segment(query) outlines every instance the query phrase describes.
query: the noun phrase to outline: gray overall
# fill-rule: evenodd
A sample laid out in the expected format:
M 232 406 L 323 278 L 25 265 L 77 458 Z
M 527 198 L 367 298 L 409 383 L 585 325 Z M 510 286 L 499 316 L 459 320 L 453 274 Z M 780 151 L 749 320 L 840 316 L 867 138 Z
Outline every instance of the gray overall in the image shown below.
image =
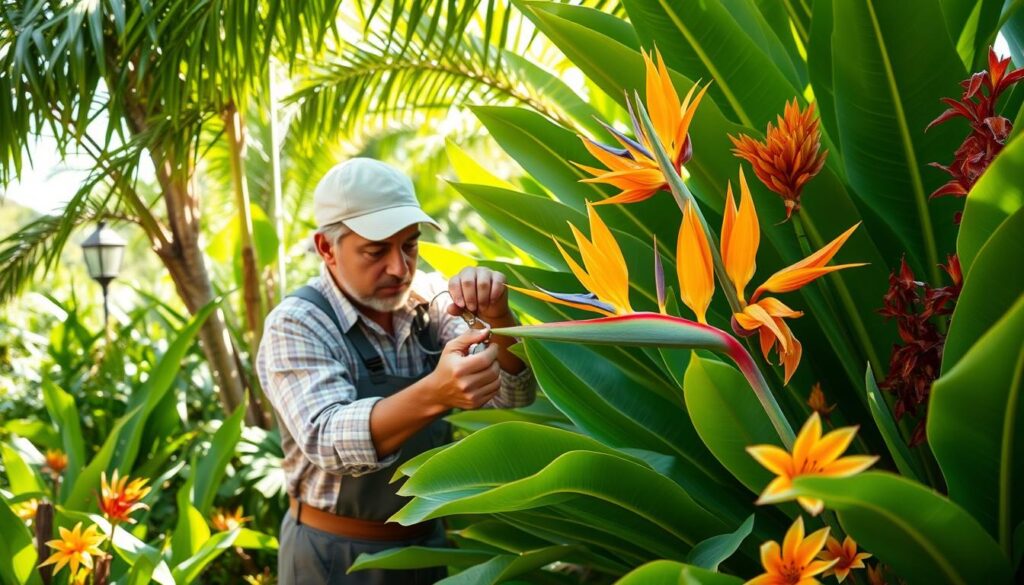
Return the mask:
M 444 567 L 414 570 L 368 570 L 345 574 L 360 554 L 381 552 L 388 549 L 415 545 L 437 547 L 445 547 L 445 535 L 442 523 L 436 520 L 432 534 L 412 540 L 398 541 L 366 541 L 343 537 L 317 530 L 301 523 L 289 512 L 283 519 L 280 536 L 278 582 L 282 585 L 328 584 L 365 585 L 431 584 L 445 577 Z M 389 483 L 395 469 L 413 456 L 451 441 L 451 425 L 439 417 L 404 443 L 398 460 L 388 468 L 356 477 L 346 476 L 342 482 L 335 514 L 367 520 L 385 521 L 411 499 L 396 494 L 401 482 Z M 430 356 L 430 366 L 419 376 L 405 377 L 386 374 L 383 360 L 356 323 L 343 338 L 358 358 L 359 366 L 356 387 L 357 399 L 378 396 L 387 397 L 409 386 L 429 373 L 436 364 L 437 356 Z M 335 312 L 327 300 L 314 288 L 306 285 L 289 295 L 311 302 L 331 318 L 340 332 L 342 328 Z M 430 334 L 425 306 L 419 306 L 413 331 L 425 348 L 436 349 L 437 344 Z

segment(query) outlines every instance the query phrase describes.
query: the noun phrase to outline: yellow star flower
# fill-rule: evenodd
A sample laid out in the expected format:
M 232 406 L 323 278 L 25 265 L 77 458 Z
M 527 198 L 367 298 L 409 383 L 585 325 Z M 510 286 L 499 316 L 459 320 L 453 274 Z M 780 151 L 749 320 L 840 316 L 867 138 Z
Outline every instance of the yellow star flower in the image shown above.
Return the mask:
M 792 479 L 803 476 L 847 477 L 860 473 L 878 460 L 877 456 L 852 456 L 840 457 L 852 441 L 858 428 L 854 426 L 839 428 L 823 436 L 820 416 L 814 412 L 797 435 L 792 454 L 774 445 L 762 445 L 746 447 L 749 454 L 763 466 L 777 475 L 763 491 L 757 503 L 762 504 L 778 503 L 792 498 Z M 797 500 L 803 508 L 813 515 L 820 513 L 825 505 L 818 499 L 798 496 Z
M 787 532 L 781 547 L 774 541 L 769 541 L 761 545 L 761 562 L 766 572 L 749 581 L 744 585 L 821 585 L 814 577 L 835 565 L 837 561 L 814 560 L 825 544 L 829 531 L 828 527 L 821 529 L 806 537 L 802 517 L 799 517 Z
M 83 533 L 81 529 L 83 523 L 79 522 L 71 531 L 63 527 L 59 527 L 60 539 L 48 541 L 47 545 L 56 551 L 44 562 L 40 566 L 55 564 L 55 573 L 60 571 L 65 565 L 69 565 L 72 575 L 76 574 L 80 565 L 90 569 L 93 567 L 94 556 L 99 556 L 103 554 L 98 545 L 106 538 L 98 532 L 98 528 L 94 525 L 90 525 Z

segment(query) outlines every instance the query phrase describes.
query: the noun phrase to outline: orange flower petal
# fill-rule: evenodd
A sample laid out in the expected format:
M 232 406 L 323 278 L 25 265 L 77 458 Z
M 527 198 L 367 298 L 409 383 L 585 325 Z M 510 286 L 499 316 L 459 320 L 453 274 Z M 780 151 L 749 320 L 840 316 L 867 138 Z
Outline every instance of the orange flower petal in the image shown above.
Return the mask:
M 645 189 L 632 189 L 630 190 L 625 190 L 614 196 L 601 200 L 593 202 L 592 205 L 625 204 L 634 203 L 644 201 L 650 198 L 657 193 L 657 190 Z
M 783 559 L 790 561 L 795 561 L 797 557 L 800 546 L 804 538 L 805 532 L 802 516 L 798 518 L 788 530 L 783 541 L 781 550 Z
M 878 460 L 878 456 L 855 455 L 842 458 L 828 465 L 822 470 L 822 474 L 837 477 L 848 477 L 859 473 L 870 467 Z
M 789 453 L 783 449 L 772 445 L 759 445 L 757 446 L 750 446 L 745 449 L 755 460 L 768 470 L 777 475 L 792 475 L 794 471 L 791 465 L 792 459 Z
M 810 457 L 819 463 L 822 467 L 838 459 L 847 449 L 857 433 L 858 426 L 849 426 L 834 430 L 825 435 L 814 447 Z
M 824 508 L 824 502 L 819 499 L 803 497 L 797 497 L 797 502 L 809 513 L 814 516 L 816 516 L 822 512 Z
M 826 527 L 818 530 L 807 536 L 802 542 L 793 558 L 798 564 L 806 566 L 810 564 L 825 545 L 827 539 L 829 535 L 829 528 Z
M 803 468 L 804 464 L 807 460 L 810 454 L 812 449 L 821 438 L 822 430 L 821 420 L 817 412 L 813 412 L 801 429 L 797 437 L 793 447 L 792 456 L 799 472 L 810 471 Z
M 772 480 L 764 489 L 756 502 L 759 505 L 773 504 L 792 499 L 792 482 L 788 476 L 779 476 Z
M 710 248 L 700 221 L 691 204 L 687 203 L 684 211 L 677 242 L 677 275 L 679 280 L 681 300 L 696 314 L 699 323 L 706 323 L 706 312 L 714 292 L 714 271 Z
M 738 209 L 734 206 L 731 185 L 727 187 L 726 211 L 723 220 L 721 250 L 725 270 L 733 284 L 740 300 L 745 302 L 744 289 L 754 275 L 756 264 L 756 255 L 759 244 L 759 224 L 752 198 L 741 168 L 739 181 L 741 194 L 741 199 Z
M 769 541 L 762 544 L 760 548 L 760 556 L 763 567 L 770 573 L 781 571 L 783 565 L 782 562 L 781 550 L 777 542 L 773 541 Z
M 810 268 L 821 268 L 833 258 L 860 223 L 858 222 L 831 242 L 809 256 L 798 262 L 775 273 L 759 287 L 752 298 L 757 298 L 760 293 L 765 291 L 778 292 L 793 291 L 828 272 L 809 271 L 803 270 Z M 851 264 L 842 266 L 848 267 L 857 266 Z

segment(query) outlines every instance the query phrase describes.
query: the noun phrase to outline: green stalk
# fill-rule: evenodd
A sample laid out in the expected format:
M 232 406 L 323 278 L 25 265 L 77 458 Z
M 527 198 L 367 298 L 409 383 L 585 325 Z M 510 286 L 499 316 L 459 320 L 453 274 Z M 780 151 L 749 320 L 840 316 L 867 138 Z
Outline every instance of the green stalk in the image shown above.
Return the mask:
M 721 283 L 730 283 L 721 257 L 718 237 L 710 227 L 705 218 L 696 199 L 682 180 L 657 137 L 657 134 L 642 102 L 637 92 L 633 104 L 643 126 L 643 131 L 651 138 L 652 151 L 657 161 L 681 212 L 685 211 L 686 204 L 690 203 L 700 222 L 709 242 L 716 276 Z M 723 289 L 733 313 L 742 312 L 743 306 L 739 300 L 735 290 L 730 286 L 722 285 Z
M 718 237 L 710 227 L 696 199 L 682 180 L 657 137 L 657 133 L 637 92 L 634 101 L 634 106 L 649 140 L 654 155 L 681 211 L 685 210 L 687 202 L 696 214 L 708 239 L 715 272 L 729 303 L 733 313 L 742 312 L 743 306 L 734 288 L 727 285 L 730 281 L 721 256 Z M 725 335 L 731 342 L 728 352 L 744 374 L 769 417 L 783 442 L 788 448 L 792 448 L 795 435 L 764 377 L 761 371 L 757 367 L 750 354 L 740 343 L 730 336 Z
M 726 352 L 743 373 L 772 423 L 785 447 L 791 451 L 795 440 L 795 434 L 760 370 L 756 365 L 749 352 L 733 337 L 723 332 L 722 336 L 726 341 Z
M 850 320 L 857 338 L 863 349 L 868 360 L 874 371 L 880 372 L 884 371 L 883 365 L 879 358 L 871 341 L 862 317 L 842 276 L 836 274 L 829 280 L 834 284 L 837 295 Z M 810 240 L 816 248 L 821 249 L 825 244 L 820 234 L 809 217 L 805 219 L 798 209 L 794 214 L 794 227 L 797 231 L 798 235 L 802 233 L 805 226 Z

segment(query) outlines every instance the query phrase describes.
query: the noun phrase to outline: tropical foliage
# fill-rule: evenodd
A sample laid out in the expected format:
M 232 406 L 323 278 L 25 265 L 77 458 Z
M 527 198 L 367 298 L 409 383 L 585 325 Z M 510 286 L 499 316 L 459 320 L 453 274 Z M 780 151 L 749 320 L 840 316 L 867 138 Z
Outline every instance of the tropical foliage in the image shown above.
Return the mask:
M 462 558 L 463 575 L 501 565 L 500 579 L 558 579 L 577 566 L 610 581 L 704 582 L 702 568 L 757 581 L 787 583 L 864 566 L 909 583 L 1009 583 L 1020 570 L 1021 531 L 1013 487 L 1018 456 L 1021 282 L 989 269 L 1013 256 L 1021 217 L 1019 190 L 1007 178 L 1024 170 L 1017 155 L 1024 144 L 1006 123 L 1019 118 L 1020 101 L 999 85 L 1020 75 L 987 49 L 1002 21 L 997 10 L 978 2 L 973 19 L 953 18 L 974 2 L 816 2 L 812 10 L 788 12 L 772 3 L 659 3 L 624 1 L 628 20 L 587 9 L 540 1 L 521 6 L 536 27 L 623 109 L 598 132 L 570 128 L 520 107 L 475 107 L 492 137 L 546 190 L 539 195 L 476 179 L 453 185 L 509 241 L 535 256 L 536 268 L 479 260 L 512 275 L 518 306 L 538 323 L 513 329 L 559 419 L 534 412 L 492 417 L 484 428 L 468 415 L 470 435 L 458 444 L 411 461 L 397 472 L 413 501 L 394 517 L 402 523 L 449 515 L 487 515 L 458 532 L 465 547 L 482 556 Z M 937 331 L 940 359 L 931 377 L 907 355 L 916 338 L 886 319 L 911 314 Z M 928 197 L 949 180 L 927 165 L 979 175 L 965 200 Z M 449 564 L 444 552 L 417 551 L 364 559 L 365 566 Z M 891 380 L 915 369 L 914 400 Z M 803 546 L 803 521 L 825 527 Z M 999 291 L 992 303 L 978 302 L 981 289 Z M 743 290 L 756 275 L 763 284 L 748 298 Z M 914 280 L 899 304 L 895 286 Z M 979 143 L 998 144 L 981 160 Z M 798 500 L 814 518 L 785 502 Z M 743 180 L 745 167 L 760 183 Z M 794 443 L 792 427 L 805 427 Z
M 91 158 L 91 173 L 61 215 L 32 218 L 0 241 L 0 299 L 7 301 L 55 269 L 75 228 L 103 217 L 135 226 L 167 281 L 138 290 L 110 330 L 99 329 L 78 294 L 31 296 L 53 314 L 17 313 L 0 326 L 0 582 L 268 582 L 285 501 L 280 445 L 250 368 L 267 308 L 316 267 L 304 250 L 311 186 L 338 157 L 358 152 L 395 159 L 413 174 L 427 211 L 445 217 L 445 232 L 421 247 L 425 261 L 444 273 L 477 263 L 506 273 L 524 326 L 509 329 L 543 389 L 534 406 L 513 411 L 465 411 L 450 416 L 462 440 L 411 460 L 393 473 L 411 502 L 393 518 L 407 524 L 444 516 L 456 549 L 405 548 L 359 558 L 354 569 L 448 566 L 448 583 L 809 583 L 813 582 L 1012 583 L 1024 576 L 1024 504 L 1021 499 L 1024 347 L 1024 281 L 1018 266 L 1024 239 L 1024 107 L 1023 3 L 971 0 L 509 2 L 34 2 L 0 2 L 0 89 L 13 97 L 0 105 L 0 180 L 10 183 L 39 134 L 52 136 L 62 157 L 73 151 Z M 1011 58 L 993 53 L 1000 32 Z

